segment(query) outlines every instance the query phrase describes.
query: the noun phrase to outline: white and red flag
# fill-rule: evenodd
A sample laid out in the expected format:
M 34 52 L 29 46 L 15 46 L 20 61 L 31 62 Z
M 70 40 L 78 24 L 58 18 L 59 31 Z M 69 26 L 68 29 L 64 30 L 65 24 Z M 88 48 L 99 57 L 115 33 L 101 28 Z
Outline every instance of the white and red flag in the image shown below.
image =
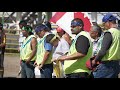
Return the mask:
M 51 17 L 50 22 L 54 23 L 59 26 L 64 30 L 71 36 L 71 34 L 72 36 L 71 29 L 70 25 L 71 27 L 71 21 L 75 18 L 79 18 L 83 20 L 84 24 L 84 30 L 89 32 L 90 30 L 90 28 L 92 24 L 89 17 L 87 12 L 56 12 L 52 18 Z

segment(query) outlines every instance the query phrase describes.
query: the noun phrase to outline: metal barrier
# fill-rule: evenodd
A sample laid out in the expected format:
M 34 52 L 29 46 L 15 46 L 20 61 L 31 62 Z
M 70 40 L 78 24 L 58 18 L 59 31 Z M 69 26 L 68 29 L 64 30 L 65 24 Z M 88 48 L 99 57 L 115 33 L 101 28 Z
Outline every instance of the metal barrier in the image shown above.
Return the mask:
M 6 37 L 6 47 L 5 52 L 10 53 L 18 53 L 19 41 L 19 36 L 20 30 L 9 29 L 5 29 Z

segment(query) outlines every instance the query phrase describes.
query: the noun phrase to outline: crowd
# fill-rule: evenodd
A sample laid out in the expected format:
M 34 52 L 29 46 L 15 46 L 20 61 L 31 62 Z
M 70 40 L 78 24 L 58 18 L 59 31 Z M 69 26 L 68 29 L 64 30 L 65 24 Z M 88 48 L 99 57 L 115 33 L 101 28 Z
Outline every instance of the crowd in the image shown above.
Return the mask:
M 38 78 L 118 78 L 118 75 L 120 71 L 120 41 L 120 31 L 118 27 L 117 20 L 117 18 L 113 15 L 109 13 L 104 16 L 102 20 L 104 29 L 102 28 L 97 24 L 92 25 L 89 33 L 84 28 L 84 22 L 81 20 L 83 19 L 75 18 L 71 21 L 71 30 L 73 35 L 75 35 L 75 38 L 73 38 L 60 27 L 59 26 L 55 29 L 57 30 L 52 30 L 50 22 L 40 23 L 34 30 L 34 34 L 33 32 L 33 28 L 26 23 L 25 21 L 20 21 L 19 25 L 21 29 L 21 34 L 24 37 L 23 42 L 20 43 L 20 48 L 19 46 L 20 54 L 20 60 L 21 74 L 21 78 L 36 78 L 36 75 L 35 70 L 38 69 L 39 75 L 38 73 Z

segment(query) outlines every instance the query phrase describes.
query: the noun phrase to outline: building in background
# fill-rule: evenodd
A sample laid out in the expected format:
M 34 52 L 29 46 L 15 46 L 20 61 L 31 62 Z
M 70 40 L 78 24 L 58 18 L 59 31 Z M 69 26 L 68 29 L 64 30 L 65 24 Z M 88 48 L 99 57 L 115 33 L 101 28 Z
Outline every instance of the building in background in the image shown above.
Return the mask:
M 18 24 L 20 20 L 24 20 L 28 21 L 28 24 L 32 26 L 33 27 L 34 27 L 38 24 L 45 21 L 47 21 L 57 12 L 0 12 L 0 22 L 3 22 L 4 24 L 4 28 L 13 29 L 19 29 Z M 102 19 L 105 14 L 107 13 L 111 13 L 115 15 L 117 17 L 118 17 L 119 20 L 120 16 L 120 12 L 88 12 L 88 14 L 90 17 L 93 23 L 94 22 L 98 22 L 96 23 L 100 24 L 102 23 Z M 54 24 L 53 25 L 54 27 Z

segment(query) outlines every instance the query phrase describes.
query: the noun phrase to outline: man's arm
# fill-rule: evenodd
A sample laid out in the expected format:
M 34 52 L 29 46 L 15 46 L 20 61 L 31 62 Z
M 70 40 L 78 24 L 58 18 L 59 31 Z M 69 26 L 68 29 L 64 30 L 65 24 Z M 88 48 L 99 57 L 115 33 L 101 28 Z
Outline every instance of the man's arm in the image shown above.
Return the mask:
M 107 32 L 106 32 L 104 36 L 102 44 L 101 49 L 95 59 L 95 61 L 101 61 L 101 60 L 106 53 L 108 49 L 109 50 L 110 47 L 112 43 L 112 37 L 111 33 Z
M 31 46 L 32 54 L 30 56 L 27 61 L 28 61 L 28 62 L 32 60 L 32 58 L 35 56 L 37 49 L 36 45 L 37 47 L 37 42 L 36 38 L 32 38 L 31 42 Z
M 84 57 L 85 55 L 81 53 L 76 52 L 76 53 L 73 54 L 69 56 L 64 56 L 58 57 L 59 62 L 60 61 L 69 60 L 73 60 Z
M 41 63 L 43 65 L 44 65 L 46 61 L 47 61 L 52 50 L 52 46 L 53 48 L 52 44 L 48 43 L 47 44 L 45 40 L 45 45 L 44 46 L 46 51 L 45 52 L 44 57 Z
M 62 61 L 63 60 L 76 60 L 74 59 L 85 57 L 83 56 L 87 55 L 88 50 L 90 45 L 89 42 L 89 40 L 84 36 L 79 36 L 77 40 L 75 45 L 77 52 L 69 56 L 63 56 L 59 58 L 58 59 Z
M 64 36 L 65 40 L 67 41 L 70 46 L 72 42 L 69 34 L 67 33 L 65 33 Z
M 50 54 L 50 51 L 46 51 L 44 55 L 44 56 L 43 60 L 41 64 L 44 65 L 48 58 Z

